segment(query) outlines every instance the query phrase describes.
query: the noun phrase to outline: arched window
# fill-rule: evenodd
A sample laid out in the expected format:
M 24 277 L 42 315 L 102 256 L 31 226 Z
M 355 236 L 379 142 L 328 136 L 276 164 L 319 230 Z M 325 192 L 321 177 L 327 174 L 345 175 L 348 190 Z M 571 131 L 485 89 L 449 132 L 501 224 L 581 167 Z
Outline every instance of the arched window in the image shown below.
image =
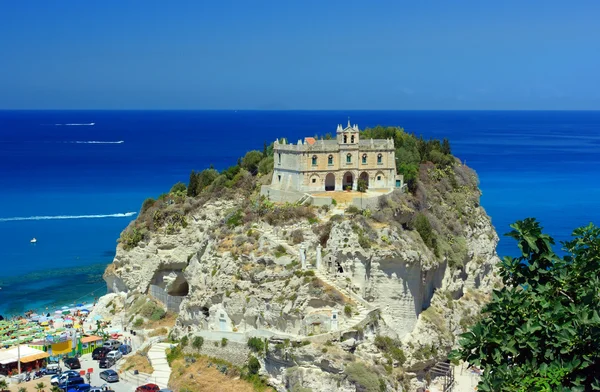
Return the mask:
M 317 165 L 317 157 L 318 156 L 314 155 L 312 157 L 312 165 L 315 166 Z
M 351 163 L 352 161 L 352 154 L 350 153 L 348 153 L 346 159 L 347 157 L 346 161 L 347 163 Z
M 329 155 L 328 158 L 328 165 L 333 165 L 333 155 Z
M 351 143 L 354 143 L 355 139 L 355 136 L 353 135 L 351 135 Z
M 362 164 L 366 164 L 367 162 L 367 154 L 363 154 L 362 157 Z
M 343 138 L 343 143 L 347 143 L 347 135 L 344 135 Z
M 377 162 L 378 164 L 382 164 L 382 154 L 378 154 L 377 158 Z

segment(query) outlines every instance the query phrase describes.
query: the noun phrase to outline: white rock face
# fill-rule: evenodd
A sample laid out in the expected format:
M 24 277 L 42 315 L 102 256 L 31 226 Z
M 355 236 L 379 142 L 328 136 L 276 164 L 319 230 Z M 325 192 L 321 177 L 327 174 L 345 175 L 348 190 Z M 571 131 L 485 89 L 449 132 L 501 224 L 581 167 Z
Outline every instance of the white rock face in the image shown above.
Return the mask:
M 372 342 L 376 334 L 400 339 L 407 358 L 406 368 L 421 369 L 443 358 L 456 343 L 454 337 L 463 331 L 466 319 L 475 317 L 496 281 L 492 271 L 498 260 L 495 250 L 498 238 L 484 209 L 472 205 L 469 212 L 472 225 L 465 225 L 467 255 L 462 268 L 450 267 L 448 260 L 433 254 L 416 231 L 370 221 L 368 230 L 363 230 L 352 217 L 332 220 L 329 238 L 322 251 L 320 272 L 329 278 L 327 285 L 302 271 L 303 255 L 309 272 L 316 266 L 318 237 L 305 219 L 273 227 L 264 222 L 245 227 L 227 228 L 223 220 L 240 202 L 215 200 L 191 214 L 186 228 L 175 234 L 158 234 L 145 244 L 128 251 L 119 246 L 114 261 L 105 274 L 109 291 L 122 294 L 149 293 L 150 287 L 157 287 L 169 295 L 182 298 L 176 325 L 173 329 L 174 336 L 205 333 L 216 338 L 225 337 L 244 343 L 249 336 L 307 339 L 318 346 L 300 355 L 295 351 L 295 361 L 290 361 L 281 353 L 273 351 L 273 360 L 265 364 L 276 388 L 282 391 L 294 384 L 317 391 L 355 391 L 355 386 L 336 373 L 343 371 L 345 355 L 355 355 L 371 366 L 387 362 Z M 340 334 L 321 337 L 308 335 L 328 333 L 333 325 L 330 321 L 335 312 Z M 380 320 L 370 323 L 368 311 L 379 309 Z M 303 233 L 301 243 L 292 242 L 291 232 Z M 340 336 L 348 330 L 354 334 L 340 344 Z M 334 347 L 321 351 L 325 342 L 334 340 Z M 370 246 L 362 246 L 365 236 L 369 236 Z M 323 224 L 331 217 L 323 214 L 320 218 Z M 331 358 L 334 351 L 338 353 L 336 359 Z M 352 309 L 347 314 L 346 304 Z

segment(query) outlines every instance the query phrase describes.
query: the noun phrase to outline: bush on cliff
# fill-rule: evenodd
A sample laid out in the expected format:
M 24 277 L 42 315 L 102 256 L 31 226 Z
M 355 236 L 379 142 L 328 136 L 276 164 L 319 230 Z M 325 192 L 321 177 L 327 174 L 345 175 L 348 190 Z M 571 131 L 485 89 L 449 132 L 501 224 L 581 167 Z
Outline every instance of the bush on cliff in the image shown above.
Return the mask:
M 250 173 L 255 174 L 257 173 L 259 163 L 263 158 L 263 154 L 259 151 L 253 150 L 246 153 L 244 157 L 242 158 L 241 167 L 249 171 Z
M 511 225 L 512 231 L 506 234 L 516 240 L 521 253 L 518 258 L 507 257 L 500 263 L 498 272 L 504 283 L 503 289 L 493 291 L 492 300 L 481 311 L 482 319 L 466 333 L 460 336 L 460 349 L 451 353 L 451 359 L 461 359 L 473 365 L 482 367 L 484 371 L 478 386 L 478 391 L 583 391 L 600 390 L 600 359 L 598 355 L 600 348 L 600 303 L 597 299 L 600 288 L 600 229 L 592 224 L 573 230 L 574 240 L 562 243 L 567 255 L 560 257 L 552 249 L 555 240 L 545 234 L 536 219 L 528 218 Z

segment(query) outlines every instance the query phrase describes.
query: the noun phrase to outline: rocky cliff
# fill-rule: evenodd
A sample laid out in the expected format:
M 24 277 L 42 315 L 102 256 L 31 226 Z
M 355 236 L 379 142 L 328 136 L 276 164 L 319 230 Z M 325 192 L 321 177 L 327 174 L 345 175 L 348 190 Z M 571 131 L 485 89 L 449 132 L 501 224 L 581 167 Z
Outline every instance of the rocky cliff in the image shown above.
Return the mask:
M 224 338 L 245 344 L 252 336 L 268 339 L 267 347 L 256 355 L 261 360 L 261 371 L 278 390 L 349 391 L 377 388 L 412 390 L 420 384 L 429 368 L 439 361 L 444 361 L 449 350 L 456 344 L 455 337 L 474 321 L 495 282 L 493 267 L 498 261 L 495 251 L 498 238 L 480 202 L 475 172 L 458 163 L 443 170 L 428 164 L 421 165 L 417 189 L 412 193 L 397 191 L 379 197 L 377 208 L 362 211 L 340 205 L 320 207 L 277 205 L 259 197 L 250 183 L 247 193 L 213 194 L 200 200 L 180 197 L 148 209 L 129 227 L 105 276 L 109 291 L 127 296 L 131 305 L 141 298 L 152 298 L 178 316 L 170 334 L 175 338 L 198 335 L 215 342 Z M 152 230 L 132 242 L 128 240 L 138 233 L 137 224 L 144 219 L 153 224 Z

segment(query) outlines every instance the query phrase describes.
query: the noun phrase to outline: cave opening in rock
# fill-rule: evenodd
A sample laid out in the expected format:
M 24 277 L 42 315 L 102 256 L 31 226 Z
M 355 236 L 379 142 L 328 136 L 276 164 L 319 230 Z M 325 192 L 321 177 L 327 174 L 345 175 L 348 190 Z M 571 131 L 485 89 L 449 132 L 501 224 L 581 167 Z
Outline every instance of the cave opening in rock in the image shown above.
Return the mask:
M 337 260 L 336 263 L 336 267 L 337 269 L 335 270 L 339 273 L 343 273 L 344 271 L 341 265 Z
M 188 281 L 184 279 L 176 285 L 173 285 L 171 289 L 169 290 L 168 294 L 174 296 L 187 296 L 189 292 L 189 286 Z
M 200 310 L 205 317 L 208 318 L 209 316 L 209 308 L 205 306 L 200 309 Z

